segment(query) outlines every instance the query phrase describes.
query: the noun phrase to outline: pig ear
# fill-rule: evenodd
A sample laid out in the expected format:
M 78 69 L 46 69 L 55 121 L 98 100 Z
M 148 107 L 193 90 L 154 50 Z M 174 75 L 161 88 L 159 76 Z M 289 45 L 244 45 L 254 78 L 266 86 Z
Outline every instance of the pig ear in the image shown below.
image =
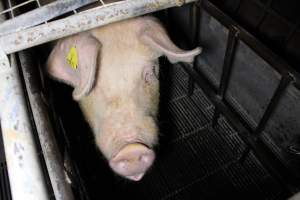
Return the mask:
M 194 58 L 202 52 L 202 48 L 199 47 L 189 51 L 183 50 L 179 48 L 171 41 L 166 32 L 159 23 L 154 20 L 148 20 L 148 22 L 144 29 L 141 32 L 140 36 L 143 42 L 148 45 L 155 50 L 162 54 L 166 55 L 171 63 L 184 62 L 193 62 Z
M 47 66 L 47 70 L 50 75 L 54 78 L 65 83 L 74 87 L 73 96 L 74 100 L 78 100 L 89 93 L 94 85 L 95 79 L 98 63 L 97 63 L 99 54 L 101 47 L 100 42 L 89 33 L 83 33 L 76 35 L 60 40 L 56 45 L 52 51 L 48 59 Z

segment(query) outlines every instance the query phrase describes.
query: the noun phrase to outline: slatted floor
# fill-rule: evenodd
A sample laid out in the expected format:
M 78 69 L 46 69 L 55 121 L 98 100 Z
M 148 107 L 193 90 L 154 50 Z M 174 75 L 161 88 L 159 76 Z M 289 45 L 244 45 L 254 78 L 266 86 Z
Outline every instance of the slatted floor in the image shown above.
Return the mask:
M 285 195 L 282 190 L 280 185 L 266 170 L 252 153 L 241 162 L 239 159 L 246 146 L 235 131 L 233 130 L 224 118 L 220 119 L 216 127 L 212 128 L 211 124 L 212 112 L 214 107 L 198 87 L 191 97 L 186 96 L 188 75 L 178 66 L 174 66 L 171 70 L 171 78 L 166 77 L 170 75 L 162 74 L 162 112 L 160 117 L 160 121 L 162 129 L 161 145 L 158 149 L 158 155 L 157 160 L 154 166 L 147 176 L 139 183 L 131 183 L 121 184 L 121 193 L 124 192 L 132 199 L 176 199 L 180 200 L 191 199 L 285 199 Z M 167 94 L 163 93 L 168 90 Z
M 242 162 L 239 160 L 246 145 L 224 118 L 220 118 L 215 129 L 211 125 L 212 114 L 214 107 L 198 86 L 191 97 L 186 95 L 188 79 L 187 74 L 178 66 L 161 66 L 161 98 L 160 113 L 158 122 L 160 127 L 160 144 L 157 148 L 157 159 L 154 165 L 147 175 L 138 183 L 129 182 L 114 175 L 109 168 L 107 163 L 96 149 L 92 135 L 87 133 L 88 127 L 80 117 L 69 117 L 80 115 L 79 109 L 74 112 L 77 104 L 71 101 L 63 102 L 71 98 L 70 89 L 64 90 L 62 84 L 54 83 L 55 96 L 60 97 L 68 93 L 70 97 L 66 98 L 56 98 L 56 105 L 60 104 L 57 108 L 69 140 L 71 151 L 71 158 L 76 162 L 84 184 L 91 200 L 101 199 L 107 195 L 112 199 L 165 200 L 216 199 L 287 199 L 280 184 L 266 170 L 251 152 Z

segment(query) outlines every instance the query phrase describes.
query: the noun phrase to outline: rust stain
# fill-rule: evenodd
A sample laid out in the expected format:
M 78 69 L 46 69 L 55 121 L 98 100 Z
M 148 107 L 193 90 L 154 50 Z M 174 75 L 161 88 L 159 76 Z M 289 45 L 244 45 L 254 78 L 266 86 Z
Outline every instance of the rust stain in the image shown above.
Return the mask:
M 113 97 L 109 102 L 109 106 L 113 107 L 114 108 L 118 108 L 119 107 L 121 103 L 121 99 L 118 97 Z
M 15 45 L 19 45 L 21 42 L 18 40 L 16 40 L 14 41 Z
M 18 136 L 18 132 L 14 130 L 5 130 L 4 129 L 3 134 L 7 134 L 5 135 L 7 136 L 9 140 L 16 140 Z
M 102 15 L 98 15 L 96 18 L 96 21 L 103 21 L 105 18 L 106 17 Z
M 34 39 L 30 37 L 27 39 L 27 42 L 32 42 Z

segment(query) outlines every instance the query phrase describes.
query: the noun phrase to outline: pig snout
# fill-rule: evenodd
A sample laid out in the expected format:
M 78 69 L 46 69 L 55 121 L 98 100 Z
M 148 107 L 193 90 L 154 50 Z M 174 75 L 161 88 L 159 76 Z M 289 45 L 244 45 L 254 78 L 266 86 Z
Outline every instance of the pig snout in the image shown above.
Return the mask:
M 110 166 L 113 170 L 115 172 L 120 175 L 125 177 L 130 180 L 137 181 L 141 180 L 145 173 L 149 168 L 152 164 L 155 158 L 155 154 L 154 151 L 143 144 L 137 143 L 132 143 L 134 144 L 129 144 L 122 148 L 109 162 Z
M 157 144 L 158 136 L 158 129 L 154 119 L 151 117 L 142 117 L 137 114 L 138 111 L 133 108 L 130 103 L 127 103 L 123 113 L 120 111 L 113 110 L 119 114 L 110 115 L 103 121 L 98 124 L 99 129 L 97 130 L 96 139 L 97 144 L 101 151 L 108 161 L 111 168 L 116 174 L 133 181 L 140 181 L 152 165 L 155 159 L 155 154 L 153 147 Z M 132 112 L 136 114 L 129 115 L 128 112 Z

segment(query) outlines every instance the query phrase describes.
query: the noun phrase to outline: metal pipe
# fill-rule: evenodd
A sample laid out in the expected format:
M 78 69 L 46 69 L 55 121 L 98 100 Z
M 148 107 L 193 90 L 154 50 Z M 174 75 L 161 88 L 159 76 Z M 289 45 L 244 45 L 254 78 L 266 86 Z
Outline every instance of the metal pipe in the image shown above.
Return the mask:
M 180 6 L 186 3 L 194 2 L 198 0 L 126 0 L 109 4 L 91 9 L 66 18 L 23 30 L 19 32 L 0 36 L 0 45 L 6 54 L 8 54 L 45 43 L 51 41 L 74 34 L 91 29 L 111 23 L 122 20 L 164 9 L 176 6 Z
M 238 41 L 238 38 L 239 30 L 232 26 L 231 28 L 230 26 L 226 49 L 224 61 L 222 69 L 222 74 L 220 84 L 218 91 L 218 94 L 222 100 L 223 100 L 227 90 L 231 75 L 232 68 L 237 45 Z
M 33 74 L 33 70 L 37 70 L 33 65 L 33 63 L 28 54 L 29 52 L 21 51 L 19 55 L 22 71 L 23 71 L 24 79 L 32 113 L 41 147 L 46 165 L 47 170 L 51 183 L 54 194 L 56 200 L 70 200 L 74 199 L 72 191 L 70 186 L 67 182 L 65 176 L 65 172 L 62 158 L 60 154 L 58 146 L 55 139 L 53 130 L 51 125 L 47 110 L 41 95 L 41 91 L 38 89 L 38 85 L 33 82 L 34 75 Z
M 1 127 L 4 146 L 11 190 L 12 196 L 14 200 L 37 200 L 35 199 L 44 200 L 49 199 L 41 167 L 39 162 L 38 153 L 35 144 L 27 108 L 19 75 L 15 60 L 14 55 L 11 56 L 11 62 L 10 64 L 8 58 L 2 49 L 0 49 L 0 113 Z

